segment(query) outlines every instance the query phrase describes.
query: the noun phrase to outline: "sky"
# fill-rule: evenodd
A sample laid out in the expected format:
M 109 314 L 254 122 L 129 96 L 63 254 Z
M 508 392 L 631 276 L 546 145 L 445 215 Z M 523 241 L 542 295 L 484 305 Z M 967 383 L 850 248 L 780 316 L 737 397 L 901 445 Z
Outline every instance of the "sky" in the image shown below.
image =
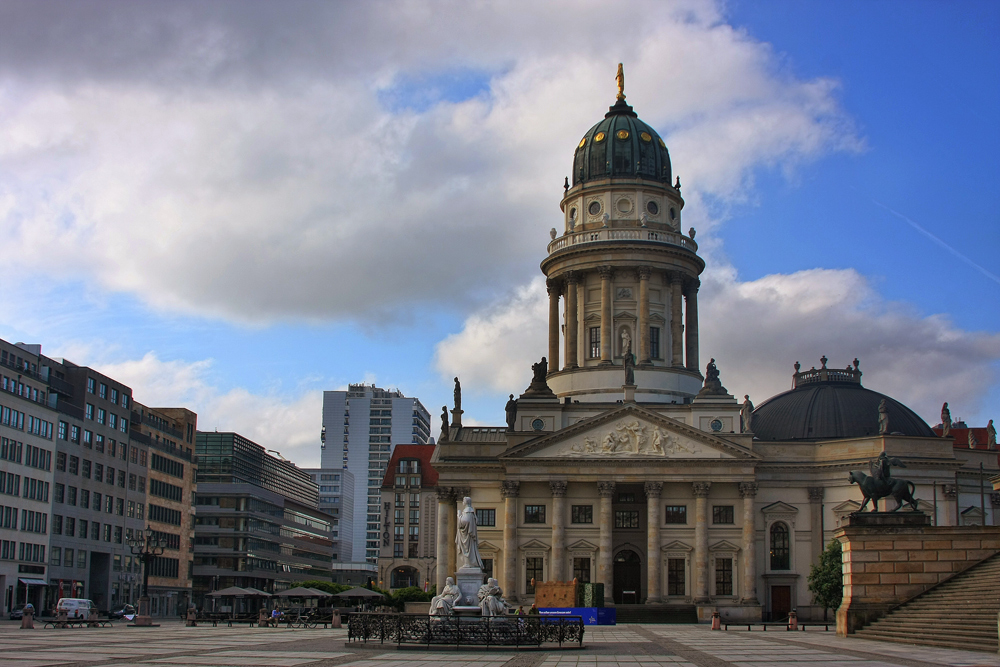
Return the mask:
M 563 2 L 74 2 L 0 0 L 0 339 L 42 344 L 43 353 L 91 366 L 128 384 L 142 403 L 196 410 L 201 430 L 234 430 L 302 465 L 318 465 L 322 392 L 365 381 L 419 398 L 434 418 L 451 398 L 452 376 L 462 377 L 465 424 L 503 424 L 506 396 L 526 389 L 534 362 L 546 353 L 546 294 L 539 269 L 577 142 L 614 101 L 616 64 L 624 62 L 628 103 L 665 138 L 706 265 L 700 297 L 701 356 L 715 358 L 729 392 L 760 402 L 790 387 L 792 364 L 844 366 L 859 357 L 866 387 L 894 396 L 934 425 L 945 400 L 955 417 L 979 426 L 1000 415 L 1000 39 L 1000 2 L 910 0 Z

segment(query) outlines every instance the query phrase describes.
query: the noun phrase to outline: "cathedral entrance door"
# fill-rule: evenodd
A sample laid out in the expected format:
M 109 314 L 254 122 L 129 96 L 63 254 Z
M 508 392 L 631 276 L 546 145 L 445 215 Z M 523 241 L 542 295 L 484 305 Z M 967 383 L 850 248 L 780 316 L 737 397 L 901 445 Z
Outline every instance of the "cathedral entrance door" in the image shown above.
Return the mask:
M 639 604 L 641 596 L 641 562 L 638 554 L 630 550 L 624 550 L 616 555 L 614 559 L 613 572 L 614 581 L 613 590 L 613 598 L 616 604 Z
M 791 609 L 791 586 L 771 586 L 771 620 L 778 621 L 782 619 L 787 618 Z

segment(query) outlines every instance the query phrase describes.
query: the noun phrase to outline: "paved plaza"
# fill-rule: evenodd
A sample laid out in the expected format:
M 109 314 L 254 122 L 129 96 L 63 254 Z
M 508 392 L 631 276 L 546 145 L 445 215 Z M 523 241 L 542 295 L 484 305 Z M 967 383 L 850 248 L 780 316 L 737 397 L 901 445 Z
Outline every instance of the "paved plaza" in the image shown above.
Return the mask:
M 514 651 L 510 650 L 396 650 L 369 644 L 345 646 L 347 629 L 301 629 L 184 627 L 180 622 L 169 622 L 153 629 L 112 628 L 21 631 L 16 623 L 0 622 L 0 665 L 7 667 L 84 667 L 141 665 L 145 667 L 193 666 L 372 667 L 698 667 L 802 665 L 806 667 L 878 667 L 889 665 L 920 667 L 935 665 L 1000 667 L 1000 656 L 987 653 L 883 643 L 869 640 L 837 638 L 833 632 L 734 631 L 713 633 L 707 626 L 679 625 L 622 625 L 615 627 L 588 627 L 583 650 Z

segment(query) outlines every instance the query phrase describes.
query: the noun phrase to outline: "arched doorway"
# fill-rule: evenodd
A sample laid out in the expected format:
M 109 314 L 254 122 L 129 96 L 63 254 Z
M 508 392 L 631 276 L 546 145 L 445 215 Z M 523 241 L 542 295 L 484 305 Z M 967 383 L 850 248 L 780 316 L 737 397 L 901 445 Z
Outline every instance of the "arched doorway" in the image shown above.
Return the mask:
M 623 550 L 614 557 L 613 564 L 613 599 L 616 604 L 638 604 L 641 600 L 641 562 L 638 554 L 630 550 Z
M 411 567 L 397 567 L 392 570 L 390 577 L 390 588 L 395 589 L 419 585 L 419 576 L 417 570 Z

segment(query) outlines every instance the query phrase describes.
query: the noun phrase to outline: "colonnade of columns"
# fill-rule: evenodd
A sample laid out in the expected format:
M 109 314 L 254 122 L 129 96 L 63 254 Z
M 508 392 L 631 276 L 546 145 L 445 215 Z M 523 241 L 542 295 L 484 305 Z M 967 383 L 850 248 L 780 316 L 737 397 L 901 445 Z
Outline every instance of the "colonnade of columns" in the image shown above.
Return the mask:
M 649 282 L 655 276 L 662 276 L 664 286 L 670 291 L 670 337 L 672 342 L 668 359 L 671 366 L 697 371 L 700 365 L 697 297 L 700 281 L 688 278 L 680 272 L 657 272 L 647 265 L 634 269 L 639 281 L 635 344 L 633 349 L 639 364 L 651 364 L 650 323 L 651 319 Z M 580 357 L 579 333 L 580 325 L 580 289 L 584 276 L 581 272 L 568 272 L 559 278 L 547 280 L 546 284 L 549 300 L 548 363 L 549 372 L 580 367 L 583 361 Z M 615 352 L 614 301 L 614 280 L 616 269 L 610 266 L 602 266 L 597 269 L 601 279 L 600 335 L 600 364 L 612 364 Z M 564 297 L 566 327 L 563 342 L 565 363 L 560 365 L 560 297 Z M 666 357 L 665 349 L 660 352 Z
M 710 602 L 708 530 L 710 520 L 708 500 L 712 482 L 693 482 L 695 536 L 692 562 L 691 595 L 695 603 Z M 661 482 L 647 482 L 644 487 L 647 503 L 647 604 L 663 602 L 663 595 L 661 538 L 662 534 Z M 517 502 L 521 484 L 516 481 L 502 481 L 500 490 L 504 501 L 502 566 L 498 578 L 508 600 L 516 601 L 518 597 L 517 572 Z M 739 590 L 741 603 L 758 604 L 756 585 L 756 534 L 754 505 L 757 489 L 756 482 L 740 482 L 739 491 L 742 501 L 742 564 Z M 599 499 L 598 518 L 599 533 L 595 583 L 604 583 L 606 599 L 611 599 L 613 583 L 613 505 L 616 483 L 612 481 L 596 482 Z M 467 489 L 441 489 L 438 494 L 438 538 L 437 581 L 438 591 L 443 589 L 446 577 L 455 572 L 454 526 L 457 514 L 457 503 L 468 493 Z M 566 505 L 567 481 L 552 481 L 550 485 L 552 500 L 550 558 L 548 580 L 565 581 L 572 578 L 567 556 L 566 537 L 567 509 Z

